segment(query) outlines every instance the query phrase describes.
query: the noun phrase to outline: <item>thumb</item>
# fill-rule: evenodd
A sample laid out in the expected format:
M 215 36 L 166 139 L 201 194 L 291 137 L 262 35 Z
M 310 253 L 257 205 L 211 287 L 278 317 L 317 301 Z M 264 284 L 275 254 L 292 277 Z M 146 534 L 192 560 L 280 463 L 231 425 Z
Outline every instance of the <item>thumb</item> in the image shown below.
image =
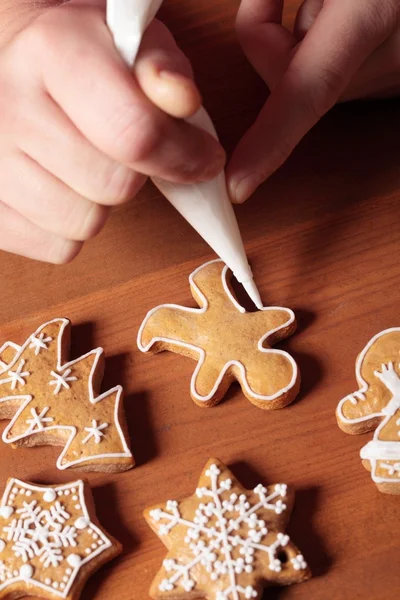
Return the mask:
M 390 3 L 376 2 L 371 0 L 371 5 L 377 4 L 376 11 L 365 9 L 365 3 L 353 3 L 325 4 L 310 31 L 305 37 L 282 79 L 275 87 L 255 123 L 245 135 L 234 152 L 227 174 L 232 201 L 240 203 L 244 202 L 265 179 L 281 166 L 301 139 L 314 125 L 338 100 L 354 74 L 371 52 L 383 42 L 395 25 L 396 20 L 389 8 Z

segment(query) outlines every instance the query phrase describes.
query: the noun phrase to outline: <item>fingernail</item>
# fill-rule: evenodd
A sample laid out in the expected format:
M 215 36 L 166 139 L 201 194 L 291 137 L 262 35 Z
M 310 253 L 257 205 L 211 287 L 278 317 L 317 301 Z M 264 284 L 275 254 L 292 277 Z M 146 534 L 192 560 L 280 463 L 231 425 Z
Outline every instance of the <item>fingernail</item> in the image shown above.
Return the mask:
M 158 76 L 163 79 L 170 81 L 181 83 L 188 83 L 192 86 L 194 84 L 194 80 L 190 77 L 177 72 L 165 70 L 160 70 L 162 71 L 158 71 Z
M 240 204 L 245 202 L 253 193 L 261 183 L 262 183 L 263 179 L 261 175 L 256 173 L 252 173 L 243 177 L 236 183 L 231 183 L 230 188 L 232 200 L 235 203 Z

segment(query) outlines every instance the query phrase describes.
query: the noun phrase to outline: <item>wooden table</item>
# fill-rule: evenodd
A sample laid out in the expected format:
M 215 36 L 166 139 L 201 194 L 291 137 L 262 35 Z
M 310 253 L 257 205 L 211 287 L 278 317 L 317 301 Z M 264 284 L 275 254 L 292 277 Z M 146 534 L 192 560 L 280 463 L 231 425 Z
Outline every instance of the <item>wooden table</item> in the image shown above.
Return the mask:
M 294 337 L 279 347 L 289 349 L 300 365 L 303 383 L 297 402 L 281 411 L 263 412 L 251 405 L 236 385 L 218 407 L 201 410 L 189 398 L 189 380 L 195 364 L 191 360 L 168 353 L 155 357 L 141 354 L 136 347 L 136 332 L 147 310 L 159 303 L 169 301 L 192 305 L 187 278 L 192 270 L 213 256 L 205 244 L 150 185 L 130 205 L 116 211 L 106 228 L 70 266 L 55 267 L 0 253 L 1 291 L 0 339 L 21 342 L 44 320 L 67 315 L 73 322 L 73 357 L 102 344 L 108 356 L 104 388 L 122 382 L 126 391 L 125 405 L 137 466 L 134 470 L 118 476 L 89 474 L 102 524 L 124 544 L 124 555 L 95 576 L 84 591 L 84 600 L 141 600 L 148 597 L 149 585 L 164 556 L 164 548 L 142 519 L 143 508 L 156 502 L 192 493 L 204 463 L 212 455 L 228 463 L 246 486 L 283 481 L 295 486 L 297 498 L 289 532 L 310 563 L 315 576 L 310 582 L 283 590 L 269 589 L 264 598 L 327 600 L 397 599 L 400 587 L 399 498 L 380 494 L 360 463 L 359 449 L 372 436 L 348 437 L 337 428 L 334 411 L 339 398 L 355 389 L 354 360 L 371 336 L 384 328 L 399 325 L 400 283 L 400 120 L 399 101 L 347 105 L 335 109 L 306 137 L 287 164 L 258 191 L 253 200 L 236 211 L 264 302 L 294 308 L 300 326 Z M 162 14 L 193 61 L 205 99 L 226 147 L 230 149 L 255 116 L 265 97 L 265 89 L 243 57 L 232 30 L 238 1 L 222 0 L 187 4 L 184 0 L 169 1 Z M 77 477 L 76 472 L 58 472 L 54 467 L 59 448 L 16 450 L 1 444 L 0 488 L 10 474 L 40 482 L 61 482 Z

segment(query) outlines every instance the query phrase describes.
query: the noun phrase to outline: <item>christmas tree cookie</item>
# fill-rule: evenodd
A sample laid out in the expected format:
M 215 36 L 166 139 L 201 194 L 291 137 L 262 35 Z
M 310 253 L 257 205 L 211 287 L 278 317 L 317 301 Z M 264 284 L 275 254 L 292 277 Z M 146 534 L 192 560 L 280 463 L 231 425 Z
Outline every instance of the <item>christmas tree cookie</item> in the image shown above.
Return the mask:
M 373 440 L 367 443 L 361 450 L 361 456 L 364 466 L 371 471 L 371 477 L 381 492 L 392 494 L 400 494 L 400 328 L 393 328 L 384 331 L 373 337 L 359 356 L 356 363 L 356 374 L 359 390 L 343 398 L 340 402 L 337 409 L 337 418 L 340 428 L 344 431 L 351 434 L 361 434 L 374 430 Z
M 72 467 L 88 471 L 120 472 L 129 469 L 135 464 L 127 441 L 127 435 L 122 403 L 123 393 L 121 385 L 99 395 L 104 366 L 104 353 L 101 347 L 71 362 L 66 362 L 69 353 L 70 323 L 67 319 L 59 318 L 44 324 L 28 338 L 22 347 L 8 341 L 0 350 L 0 419 L 11 419 L 2 436 L 3 442 L 17 446 L 53 445 L 64 447 L 57 463 L 58 468 L 63 470 Z
M 216 459 L 210 459 L 205 467 L 194 495 L 180 501 L 170 500 L 146 510 L 145 515 L 146 520 L 168 549 L 168 553 L 149 593 L 153 600 L 181 600 L 199 598 L 210 600 L 228 600 L 261 599 L 263 588 L 273 584 L 286 585 L 307 580 L 311 574 L 303 557 L 284 532 L 293 504 L 293 496 L 284 483 L 266 487 L 259 485 L 252 491 L 245 490 L 225 465 Z
M 121 545 L 105 532 L 96 520 L 93 503 L 89 486 L 82 481 L 55 486 L 44 486 L 29 484 L 13 478 L 8 481 L 0 506 L 0 599 L 17 598 L 31 596 L 52 600 L 60 599 L 77 600 L 87 580 L 94 572 L 121 552 Z
M 271 347 L 274 343 L 291 335 L 296 329 L 295 315 L 290 309 L 278 307 L 266 307 L 261 311 L 247 313 L 234 297 L 228 282 L 228 269 L 219 259 L 205 264 L 192 273 L 189 279 L 192 295 L 201 308 L 189 308 L 172 304 L 159 305 L 148 313 L 140 328 L 138 336 L 138 346 L 141 351 L 155 353 L 168 350 L 194 358 L 198 362 L 191 381 L 191 397 L 200 406 L 213 406 L 221 400 L 233 381 L 237 380 L 247 398 L 254 404 L 263 409 L 281 408 L 295 399 L 299 389 L 300 377 L 296 362 L 288 353 Z

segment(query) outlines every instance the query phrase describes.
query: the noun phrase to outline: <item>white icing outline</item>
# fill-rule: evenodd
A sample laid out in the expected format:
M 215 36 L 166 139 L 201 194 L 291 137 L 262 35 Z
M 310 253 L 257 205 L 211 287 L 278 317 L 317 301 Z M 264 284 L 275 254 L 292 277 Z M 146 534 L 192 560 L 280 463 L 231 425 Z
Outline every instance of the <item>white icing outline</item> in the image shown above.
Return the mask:
M 375 335 L 368 343 L 358 357 L 356 364 L 356 375 L 357 381 L 361 387 L 358 391 L 351 395 L 348 395 L 340 400 L 337 409 L 337 416 L 344 424 L 359 423 L 384 416 L 383 411 L 353 419 L 347 418 L 343 413 L 342 407 L 347 400 L 351 401 L 349 397 L 359 394 L 363 395 L 368 391 L 369 387 L 368 383 L 362 378 L 361 371 L 363 362 L 368 351 L 379 338 L 389 333 L 400 333 L 400 328 L 396 327 L 387 329 Z M 365 398 L 360 398 L 361 400 L 365 400 Z
M 21 347 L 13 342 L 7 341 L 9 342 L 5 342 L 0 348 L 0 357 L 4 351 L 9 347 L 13 348 L 17 353 L 19 351 Z M 0 360 L 0 368 L 2 369 L 8 366 L 4 361 Z
M 34 577 L 27 579 L 23 579 L 20 575 L 11 579 L 7 579 L 7 581 L 0 585 L 0 592 L 9 586 L 15 583 L 21 582 L 32 585 L 47 592 L 50 592 L 55 596 L 62 598 L 67 598 L 72 587 L 81 568 L 87 563 L 91 561 L 97 556 L 112 546 L 112 543 L 102 530 L 92 522 L 86 505 L 84 493 L 84 482 L 81 480 L 61 485 L 56 487 L 49 487 L 47 490 L 54 490 L 56 493 L 68 489 L 76 488 L 79 495 L 81 510 L 85 518 L 88 519 L 90 528 L 97 533 L 104 543 L 89 555 L 82 558 L 79 566 L 73 569 L 68 582 L 64 590 L 60 591 L 46 585 L 41 582 L 34 579 Z M 46 487 L 33 485 L 12 477 L 7 484 L 0 504 L 0 510 L 7 505 L 8 499 L 12 488 L 16 485 L 26 489 L 44 494 L 46 491 Z
M 191 288 L 195 290 L 203 305 L 198 308 L 193 308 L 172 304 L 162 304 L 149 311 L 140 327 L 137 338 L 137 344 L 140 351 L 146 353 L 157 342 L 165 342 L 195 351 L 199 354 L 199 360 L 191 379 L 190 390 L 193 397 L 202 402 L 207 402 L 215 395 L 228 369 L 232 366 L 238 367 L 241 373 L 243 385 L 248 395 L 257 400 L 266 401 L 272 401 L 287 393 L 296 383 L 298 376 L 298 367 L 292 356 L 285 351 L 272 348 L 264 348 L 262 344 L 268 338 L 278 331 L 292 324 L 295 320 L 294 312 L 290 309 L 282 307 L 262 307 L 261 311 L 279 310 L 286 311 L 290 319 L 285 323 L 268 332 L 259 339 L 257 346 L 259 351 L 266 354 L 271 353 L 285 356 L 291 364 L 293 369 L 293 375 L 289 384 L 271 396 L 267 396 L 255 393 L 248 384 L 245 367 L 242 362 L 235 360 L 228 361 L 222 369 L 211 392 L 206 396 L 202 396 L 196 391 L 195 382 L 198 374 L 205 361 L 206 352 L 200 347 L 184 342 L 162 337 L 154 337 L 146 347 L 141 342 L 143 331 L 150 317 L 162 308 L 176 308 L 191 313 L 203 314 L 208 310 L 208 301 L 193 279 L 201 270 L 214 263 L 223 263 L 219 258 L 203 264 L 190 274 L 189 281 Z M 239 304 L 230 291 L 226 278 L 229 269 L 226 264 L 221 274 L 224 291 L 237 310 L 242 313 L 248 312 Z
M 353 403 L 352 397 L 356 396 L 359 401 L 365 401 L 365 394 L 370 387 L 361 374 L 363 362 L 367 353 L 375 342 L 383 336 L 392 333 L 400 333 L 400 328 L 396 327 L 387 329 L 375 335 L 368 343 L 356 361 L 356 377 L 358 382 L 361 387 L 358 391 L 343 398 L 339 403 L 337 409 L 337 415 L 342 422 L 348 424 L 365 422 L 377 418 L 382 418 L 381 422 L 375 430 L 372 439 L 360 449 L 360 456 L 362 460 L 369 460 L 371 467 L 371 478 L 376 483 L 389 483 L 396 484 L 400 483 L 400 477 L 385 478 L 376 475 L 377 466 L 380 461 L 400 459 L 400 442 L 392 441 L 379 440 L 379 435 L 382 429 L 388 422 L 392 415 L 388 413 L 388 405 L 394 401 L 396 397 L 394 394 L 386 406 L 379 412 L 352 419 L 347 418 L 343 413 L 343 405 L 348 400 Z
M 64 470 L 73 466 L 95 460 L 99 460 L 111 458 L 131 458 L 132 454 L 129 449 L 118 418 L 120 402 L 123 390 L 121 386 L 116 386 L 100 395 L 95 398 L 93 390 L 93 379 L 97 366 L 99 360 L 104 351 L 103 348 L 98 348 L 87 353 L 79 358 L 61 365 L 61 343 L 65 329 L 70 323 L 68 319 L 58 318 L 50 321 L 40 326 L 33 335 L 37 336 L 43 329 L 54 323 L 61 323 L 57 341 L 57 371 L 62 372 L 91 355 L 95 355 L 91 371 L 88 378 L 88 390 L 89 400 L 91 404 L 96 404 L 116 392 L 117 394 L 115 402 L 114 416 L 115 426 L 119 434 L 124 452 L 122 453 L 105 453 L 81 458 L 67 463 L 63 466 L 62 462 L 70 447 L 77 433 L 77 428 L 74 426 L 66 426 L 56 425 L 44 427 L 42 431 L 65 430 L 72 432 L 56 463 L 57 469 Z M 25 400 L 24 404 L 21 406 L 2 434 L 2 438 L 5 443 L 10 444 L 14 443 L 28 436 L 26 432 L 11 439 L 7 439 L 8 434 L 20 416 L 32 400 L 33 396 L 27 395 L 0 398 L 0 404 L 12 400 Z M 4 369 L 0 371 L 0 376 L 11 367 L 12 367 L 24 351 L 31 340 L 31 335 L 28 339 L 21 347 L 11 363 Z

